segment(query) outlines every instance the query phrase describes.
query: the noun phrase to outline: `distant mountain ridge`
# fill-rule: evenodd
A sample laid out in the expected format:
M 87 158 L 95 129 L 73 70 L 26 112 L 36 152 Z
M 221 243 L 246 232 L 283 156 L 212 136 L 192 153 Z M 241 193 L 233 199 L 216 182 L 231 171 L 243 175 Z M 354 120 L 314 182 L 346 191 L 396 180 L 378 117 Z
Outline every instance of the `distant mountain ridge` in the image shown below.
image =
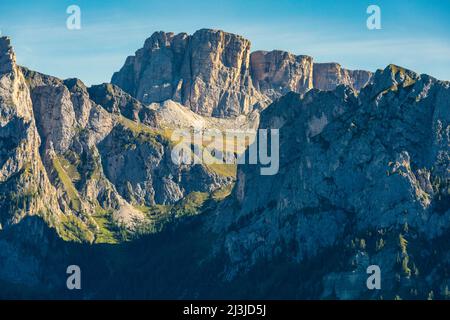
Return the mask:
M 113 75 L 111 82 L 144 103 L 160 102 L 169 99 L 179 102 L 199 114 L 218 117 L 231 117 L 249 113 L 258 105 L 266 106 L 275 99 L 291 91 L 303 93 L 313 88 L 324 90 L 332 90 L 342 83 L 359 90 L 371 81 L 372 72 L 359 70 L 353 71 L 344 69 L 337 63 L 315 64 L 312 57 L 302 55 L 297 56 L 287 52 L 276 50 L 270 52 L 260 51 L 250 52 L 250 41 L 241 36 L 218 30 L 202 29 L 191 35 L 184 33 L 177 34 L 162 32 L 156 32 L 144 42 L 144 47 L 136 51 L 135 56 L 129 56 L 121 70 Z

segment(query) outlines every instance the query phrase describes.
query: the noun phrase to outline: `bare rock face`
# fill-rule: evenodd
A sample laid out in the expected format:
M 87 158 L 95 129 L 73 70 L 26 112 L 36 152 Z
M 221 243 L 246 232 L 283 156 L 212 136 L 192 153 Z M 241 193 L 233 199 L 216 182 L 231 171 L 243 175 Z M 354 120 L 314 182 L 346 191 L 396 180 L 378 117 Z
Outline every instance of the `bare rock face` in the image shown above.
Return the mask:
M 184 99 L 183 103 L 191 107 L 191 109 L 201 114 L 223 117 L 249 113 L 253 104 L 258 101 L 258 93 L 253 86 L 250 75 L 250 42 L 242 37 L 220 31 L 203 29 L 196 32 L 189 41 L 188 50 L 183 68 L 183 75 L 191 75 L 184 88 Z
M 361 70 L 347 70 L 349 74 L 351 81 L 351 85 L 354 90 L 359 91 L 369 84 L 371 83 L 373 77 L 373 73 L 369 71 Z
M 158 220 L 143 213 L 141 209 L 157 205 L 171 205 L 193 192 L 210 192 L 232 183 L 232 177 L 221 175 L 201 164 L 180 166 L 171 162 L 171 144 L 158 122 L 155 109 L 140 102 L 115 85 L 104 84 L 88 88 L 78 79 L 63 80 L 21 68 L 25 75 L 31 98 L 30 108 L 33 110 L 38 132 L 43 142 L 40 153 L 51 184 L 56 187 L 59 206 L 64 213 L 71 216 L 71 223 L 76 223 L 79 230 L 76 235 L 63 231 L 71 224 L 62 226 L 60 233 L 66 239 L 82 241 L 119 241 L 110 237 L 105 240 L 104 230 L 97 220 L 100 212 L 113 226 L 133 232 Z
M 315 63 L 313 77 L 314 75 L 314 87 L 320 90 L 332 90 L 341 84 L 345 85 L 350 86 L 351 82 L 347 71 L 341 67 L 341 65 L 334 63 Z
M 317 281 L 323 276 L 323 289 L 309 295 L 325 298 L 334 296 L 343 299 L 367 297 L 376 298 L 380 293 L 369 292 L 365 286 L 366 269 L 370 264 L 379 265 L 383 271 L 384 291 L 399 292 L 400 297 L 413 297 L 411 289 L 416 288 L 418 296 L 426 298 L 431 290 L 446 296 L 440 286 L 447 281 L 444 270 L 448 269 L 448 245 L 444 248 L 439 245 L 449 236 L 450 222 L 450 83 L 391 65 L 374 75 L 373 83 L 365 87 L 356 95 L 353 89 L 341 85 L 334 91 L 311 90 L 303 96 L 291 93 L 278 100 L 261 113 L 260 128 L 276 128 L 280 130 L 280 170 L 276 176 L 261 176 L 259 166 L 243 165 L 238 167 L 238 179 L 234 191 L 234 197 L 215 222 L 224 235 L 223 247 L 229 256 L 228 277 L 235 277 L 237 270 L 247 269 L 265 257 L 269 259 L 280 256 L 313 268 L 305 271 L 304 282 L 314 271 Z
M 0 37 L 0 73 L 7 73 L 12 72 L 15 65 L 16 61 L 15 55 L 10 44 L 10 39 L 7 37 Z
M 172 162 L 171 155 L 171 144 L 161 122 L 161 113 L 152 106 L 145 105 L 116 86 L 108 83 L 88 88 L 78 79 L 62 80 L 15 65 L 15 56 L 7 38 L 0 38 L 2 64 L 4 71 L 0 75 L 0 197 L 0 230 L 7 228 L 30 215 L 40 215 L 63 239 L 85 242 L 116 242 L 122 240 L 116 230 L 126 231 L 133 235 L 140 229 L 150 233 L 161 218 L 156 215 L 150 216 L 145 210 L 156 205 L 172 205 L 192 193 L 198 192 L 207 194 L 232 183 L 233 177 L 222 170 L 201 164 L 180 166 Z M 105 220 L 109 227 L 104 227 Z
M 313 69 L 313 84 L 314 88 L 325 91 L 334 90 L 337 86 L 342 84 L 349 86 L 358 91 L 369 83 L 372 77 L 372 73 L 367 71 L 359 70 L 349 70 L 342 68 L 340 64 L 336 63 L 315 63 Z
M 126 126 L 118 125 L 98 146 L 105 176 L 115 185 L 120 195 L 130 203 L 143 206 L 162 205 L 172 204 L 193 192 L 211 192 L 232 181 L 211 172 L 206 167 L 199 164 L 195 165 L 186 165 L 178 166 L 171 161 L 171 147 L 167 140 L 162 136 L 143 130 L 139 132 L 130 129 Z
M 261 92 L 273 100 L 291 91 L 303 94 L 313 87 L 313 61 L 312 57 L 302 55 L 298 56 L 282 51 L 276 50 L 271 52 L 261 51 L 253 52 L 250 57 L 251 61 L 251 70 L 253 82 L 256 88 Z
M 95 85 L 89 88 L 88 91 L 91 99 L 112 114 L 121 115 L 129 119 L 140 122 L 151 127 L 156 127 L 157 125 L 155 113 L 150 107 L 143 104 L 139 101 L 131 96 L 115 85 L 105 83 L 100 85 Z
M 252 110 L 252 105 L 263 99 L 260 93 L 253 87 L 250 75 L 250 42 L 240 36 L 216 30 L 202 29 L 191 35 L 159 32 L 155 33 L 145 42 L 144 47 L 136 52 L 135 56 L 128 57 L 124 67 L 112 76 L 112 83 L 117 85 L 144 103 L 160 102 L 169 99 L 182 103 L 201 115 L 224 117 L 235 116 L 247 113 Z
M 111 82 L 118 86 L 144 104 L 159 103 L 170 100 L 183 104 L 198 114 L 224 118 L 248 114 L 254 110 L 264 109 L 270 102 L 291 91 L 302 94 L 313 88 L 324 90 L 332 90 L 342 83 L 358 90 L 370 82 L 372 73 L 358 70 L 354 71 L 343 69 L 338 63 L 314 63 L 312 57 L 301 55 L 297 56 L 287 52 L 276 50 L 270 52 L 262 51 L 250 52 L 250 41 L 240 36 L 219 30 L 201 29 L 192 35 L 157 32 L 145 41 L 144 47 L 136 51 L 135 55 L 128 57 L 122 69 L 113 75 Z
M 20 68 L 16 66 L 14 53 L 10 45 L 9 39 L 1 36 L 0 41 L 0 225 L 0 229 L 4 229 L 18 223 L 27 215 L 41 215 L 50 225 L 54 225 L 61 215 L 56 199 L 56 193 L 49 181 L 47 174 L 40 158 L 39 149 L 41 142 L 36 126 L 30 95 L 25 79 Z
M 184 59 L 189 38 L 187 34 L 183 33 L 176 35 L 172 33 L 156 32 L 144 42 L 144 47 L 136 51 L 135 55 L 128 57 L 122 69 L 114 74 L 111 82 L 119 86 L 125 91 L 144 103 L 159 102 L 172 98 L 177 95 L 181 97 L 181 92 L 178 83 L 181 77 L 181 70 Z
M 57 85 L 53 85 L 39 86 L 33 89 L 34 106 L 37 122 L 44 137 L 46 137 L 46 144 L 51 142 L 56 151 L 60 152 L 64 152 L 69 148 L 71 141 L 75 135 L 78 124 L 76 118 L 73 104 L 71 100 L 71 94 L 61 80 Z

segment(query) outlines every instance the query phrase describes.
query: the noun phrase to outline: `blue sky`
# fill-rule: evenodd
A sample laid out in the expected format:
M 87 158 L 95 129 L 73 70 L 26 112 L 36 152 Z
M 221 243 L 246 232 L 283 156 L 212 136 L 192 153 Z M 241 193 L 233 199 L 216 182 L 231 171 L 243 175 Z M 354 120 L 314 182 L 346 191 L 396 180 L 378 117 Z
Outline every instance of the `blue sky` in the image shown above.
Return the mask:
M 109 82 L 113 72 L 121 67 L 127 56 L 134 53 L 154 31 L 193 32 L 201 28 L 214 28 L 243 35 L 252 42 L 252 50 L 268 50 L 277 49 L 313 56 L 316 62 L 339 62 L 346 68 L 374 70 L 393 63 L 409 68 L 420 73 L 427 73 L 443 80 L 450 80 L 450 0 L 346 0 L 279 0 L 275 1 L 263 0 L 164 0 L 120 0 L 99 1 L 87 0 L 52 0 L 28 1 L 18 0 L 10 1 L 0 0 L 0 32 L 11 37 L 19 63 L 32 69 L 63 78 L 78 77 L 88 84 Z M 370 30 L 366 28 L 367 8 L 371 3 L 381 7 L 382 30 Z M 74 4 L 81 8 L 82 30 L 70 30 L 66 29 L 67 7 Z

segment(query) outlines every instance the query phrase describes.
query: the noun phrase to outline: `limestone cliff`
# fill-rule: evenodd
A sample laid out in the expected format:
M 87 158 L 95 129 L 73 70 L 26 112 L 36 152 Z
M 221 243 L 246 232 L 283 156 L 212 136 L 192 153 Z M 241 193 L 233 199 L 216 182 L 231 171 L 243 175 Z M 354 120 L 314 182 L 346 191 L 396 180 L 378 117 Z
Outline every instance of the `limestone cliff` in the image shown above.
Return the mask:
M 312 273 L 322 289 L 314 294 L 320 298 L 334 297 L 345 299 L 363 297 L 379 298 L 380 292 L 370 292 L 365 287 L 365 269 L 372 264 L 379 265 L 384 275 L 384 292 L 398 292 L 400 296 L 412 298 L 416 295 L 426 297 L 431 290 L 445 297 L 445 283 L 449 283 L 444 271 L 449 269 L 448 246 L 440 248 L 439 243 L 448 238 L 450 230 L 450 196 L 448 187 L 450 182 L 450 84 L 391 65 L 373 75 L 373 84 L 366 86 L 357 96 L 352 88 L 340 86 L 334 91 L 311 90 L 302 97 L 295 93 L 288 94 L 262 112 L 260 127 L 280 129 L 280 171 L 275 177 L 260 175 L 259 166 L 239 165 L 234 196 L 214 223 L 224 236 L 223 247 L 229 258 L 228 277 L 233 278 L 265 258 L 270 261 L 280 257 L 306 265 L 312 266 L 321 261 L 314 270 L 308 269 L 304 282 Z M 426 276 L 435 277 L 431 284 Z M 442 249 L 428 250 L 427 246 Z
M 349 70 L 342 68 L 340 64 L 336 63 L 314 63 L 313 70 L 313 87 L 322 90 L 334 90 L 338 86 L 342 84 L 351 87 L 356 90 L 361 90 L 365 86 L 371 82 L 372 73 L 368 71 L 360 70 Z
M 218 30 L 202 29 L 191 35 L 184 33 L 177 34 L 161 32 L 155 32 L 134 55 L 127 58 L 123 67 L 113 75 L 111 82 L 118 86 L 144 104 L 160 103 L 169 99 L 180 103 L 201 115 L 228 118 L 247 114 L 255 110 L 263 109 L 272 101 L 291 91 L 302 94 L 313 88 L 324 90 L 332 90 L 342 83 L 358 90 L 370 82 L 371 72 L 359 70 L 354 71 L 345 69 L 336 63 L 313 63 L 313 57 L 298 55 L 278 50 L 270 51 L 256 51 L 250 54 L 250 41 L 240 36 Z
M 313 61 L 312 57 L 306 56 L 296 56 L 290 53 L 281 51 L 273 51 L 269 52 L 261 51 L 256 51 L 251 54 L 251 67 L 253 82 L 257 89 L 269 97 L 273 100 L 291 91 L 303 94 L 313 87 Z
M 105 242 L 115 242 L 126 240 L 121 238 L 121 228 L 132 234 L 138 231 L 146 233 L 158 230 L 160 223 L 171 218 L 170 207 L 191 193 L 199 192 L 207 194 L 231 184 L 233 180 L 232 170 L 224 167 L 196 164 L 180 166 L 172 162 L 171 151 L 170 130 L 178 128 L 168 125 L 167 117 L 182 113 L 182 107 L 175 104 L 171 115 L 167 115 L 155 106 L 146 106 L 114 85 L 104 84 L 88 88 L 78 79 L 62 80 L 17 66 L 14 53 L 7 38 L 1 38 L 0 46 L 1 78 L 0 83 L 1 137 L 0 206 L 2 210 L 0 217 L 0 225 L 2 229 L 18 223 L 26 216 L 39 215 L 66 240 Z M 158 204 L 167 207 L 157 209 Z
M 252 106 L 263 98 L 253 86 L 250 75 L 250 42 L 240 36 L 216 30 L 203 29 L 196 32 L 191 36 L 183 33 L 176 35 L 172 33 L 157 32 L 145 41 L 144 47 L 136 52 L 135 56 L 128 57 L 126 62 L 120 71 L 114 74 L 111 82 L 121 87 L 126 91 L 144 103 L 159 102 L 169 99 L 180 102 L 200 114 L 222 117 L 229 116 L 235 116 L 246 113 L 252 110 Z
M 0 37 L 0 177 L 0 230 L 18 223 L 27 215 L 41 215 L 51 226 L 58 222 L 62 214 L 57 203 L 55 190 L 50 183 L 39 154 L 41 140 L 37 131 L 30 95 L 25 79 L 20 68 L 16 66 L 15 55 L 10 45 L 10 40 L 5 37 Z

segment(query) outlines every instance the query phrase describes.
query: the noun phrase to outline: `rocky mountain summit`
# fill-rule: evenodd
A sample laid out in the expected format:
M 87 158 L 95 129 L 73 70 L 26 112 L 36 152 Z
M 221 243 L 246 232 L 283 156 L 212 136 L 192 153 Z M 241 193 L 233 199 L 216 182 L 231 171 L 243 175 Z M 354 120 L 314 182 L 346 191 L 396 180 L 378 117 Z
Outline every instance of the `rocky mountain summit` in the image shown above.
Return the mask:
M 275 50 L 250 52 L 250 42 L 242 37 L 221 31 L 202 29 L 191 35 L 156 32 L 108 83 L 87 87 L 80 79 L 60 79 L 18 66 L 8 38 L 0 37 L 0 297 L 103 298 L 242 298 L 404 299 L 449 298 L 450 277 L 450 83 L 392 65 L 374 73 L 348 70 L 335 63 L 315 63 L 312 58 Z M 261 176 L 259 164 L 175 164 L 171 158 L 173 132 L 179 128 L 196 131 L 249 129 L 279 129 L 280 165 L 276 176 Z M 84 292 L 69 292 L 65 286 L 67 265 L 75 263 L 83 267 Z M 368 290 L 366 285 L 368 265 L 381 267 L 382 290 Z M 231 158 L 246 150 L 232 142 L 236 152 L 216 148 Z M 191 143 L 186 150 L 206 150 L 203 144 Z
M 57 203 L 56 190 L 50 183 L 39 154 L 41 140 L 37 131 L 32 104 L 28 87 L 21 71 L 16 65 L 15 55 L 10 45 L 10 40 L 3 36 L 0 40 L 0 146 L 1 161 L 0 178 L 0 230 L 20 221 L 27 214 L 40 214 L 46 217 L 56 219 L 62 214 Z
M 358 95 L 349 86 L 339 86 L 333 91 L 311 90 L 302 97 L 294 93 L 288 94 L 262 112 L 260 127 L 280 129 L 280 169 L 276 179 L 260 175 L 258 166 L 244 165 L 238 167 L 237 182 L 232 196 L 213 224 L 224 237 L 222 245 L 230 261 L 226 276 L 232 278 L 255 265 L 264 257 L 270 261 L 281 257 L 288 257 L 301 265 L 321 261 L 316 270 L 308 269 L 308 276 L 315 274 L 314 297 L 349 299 L 364 297 L 371 298 L 383 296 L 383 291 L 371 292 L 365 287 L 366 269 L 369 265 L 379 265 L 383 273 L 384 292 L 397 292 L 399 297 L 426 298 L 430 292 L 441 297 L 448 295 L 450 206 L 450 83 L 439 81 L 427 75 L 421 75 L 390 64 L 386 69 L 377 71 L 371 85 L 365 87 Z M 330 258 L 330 251 L 339 258 Z
M 250 74 L 250 42 L 242 37 L 221 31 L 202 29 L 190 36 L 183 33 L 176 35 L 172 33 L 158 32 L 145 41 L 144 47 L 136 52 L 135 56 L 128 57 L 122 69 L 113 75 L 111 82 L 117 85 L 144 103 L 159 102 L 170 99 L 186 105 L 199 114 L 212 116 L 231 116 L 251 112 L 251 106 L 263 98 L 252 85 Z
M 218 30 L 202 29 L 191 35 L 156 32 L 145 41 L 143 48 L 137 50 L 134 56 L 129 56 L 121 70 L 113 75 L 111 82 L 144 103 L 160 102 L 170 99 L 188 107 L 198 114 L 219 117 L 232 117 L 248 113 L 255 109 L 267 106 L 270 102 L 291 91 L 302 94 L 311 89 L 331 90 L 340 84 L 346 84 L 358 90 L 370 82 L 372 73 L 367 71 L 352 71 L 344 69 L 338 64 L 313 64 L 313 58 L 308 56 L 297 56 L 287 52 L 276 50 L 269 52 L 262 51 L 250 52 L 250 41 L 240 36 Z

